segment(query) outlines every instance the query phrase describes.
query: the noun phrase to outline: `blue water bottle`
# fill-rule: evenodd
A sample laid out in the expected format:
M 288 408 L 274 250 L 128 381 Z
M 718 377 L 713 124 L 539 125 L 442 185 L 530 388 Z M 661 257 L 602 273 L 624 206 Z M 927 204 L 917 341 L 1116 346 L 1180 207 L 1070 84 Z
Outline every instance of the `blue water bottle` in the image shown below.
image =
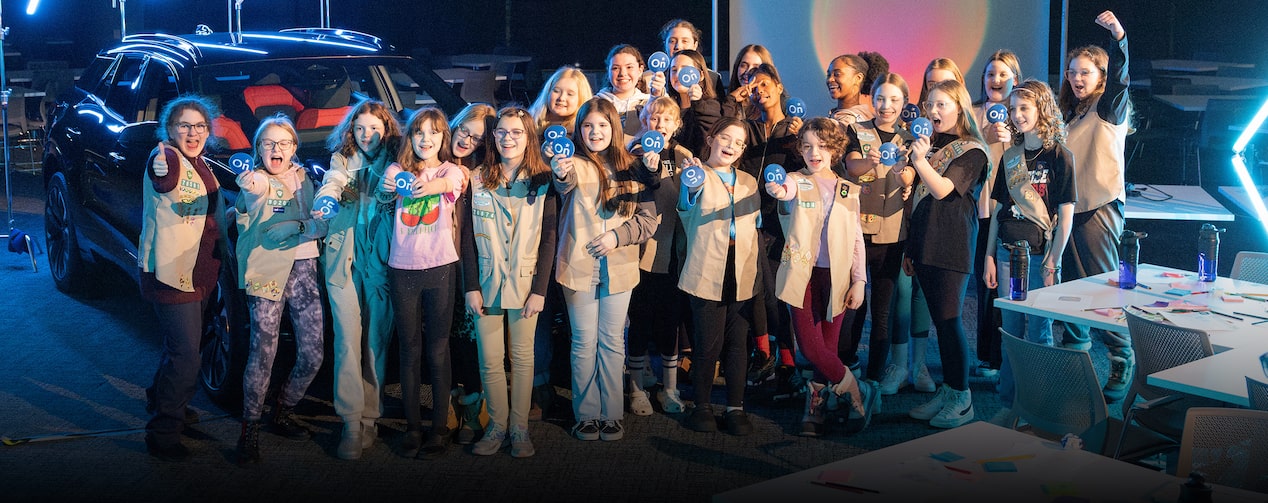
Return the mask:
M 1216 281 L 1219 246 L 1220 239 L 1219 234 L 1226 229 L 1216 228 L 1213 224 L 1207 223 L 1200 228 L 1198 251 L 1198 269 L 1199 281 L 1206 282 Z
M 1140 247 L 1139 240 L 1148 236 L 1146 232 L 1137 232 L 1124 229 L 1120 237 L 1119 289 L 1134 289 L 1137 285 L 1137 273 Z
M 1030 250 L 1029 243 L 1024 240 L 1019 240 L 1014 243 L 1004 245 L 1010 252 L 1009 299 L 1015 301 L 1024 301 L 1027 297 L 1029 270 L 1028 272 Z

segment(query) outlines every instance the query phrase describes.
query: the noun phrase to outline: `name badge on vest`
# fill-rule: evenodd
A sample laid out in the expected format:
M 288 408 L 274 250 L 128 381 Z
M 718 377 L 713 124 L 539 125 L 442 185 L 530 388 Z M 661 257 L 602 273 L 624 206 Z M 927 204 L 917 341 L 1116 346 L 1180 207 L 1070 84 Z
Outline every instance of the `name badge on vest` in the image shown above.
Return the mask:
M 804 179 L 799 179 L 797 183 L 799 190 L 803 190 L 807 191 L 814 190 L 814 184 L 808 180 Z
M 474 207 L 487 207 L 492 206 L 492 196 L 486 190 L 482 189 L 473 194 L 472 203 Z

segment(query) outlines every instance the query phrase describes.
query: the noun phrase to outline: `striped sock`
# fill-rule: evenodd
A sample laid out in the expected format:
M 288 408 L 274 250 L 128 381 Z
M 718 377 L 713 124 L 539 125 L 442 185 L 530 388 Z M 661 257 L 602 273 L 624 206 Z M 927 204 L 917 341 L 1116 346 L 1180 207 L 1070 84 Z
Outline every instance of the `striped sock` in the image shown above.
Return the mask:
M 677 354 L 670 355 L 662 354 L 662 383 L 665 389 L 672 390 L 677 388 L 678 369 L 679 357 Z

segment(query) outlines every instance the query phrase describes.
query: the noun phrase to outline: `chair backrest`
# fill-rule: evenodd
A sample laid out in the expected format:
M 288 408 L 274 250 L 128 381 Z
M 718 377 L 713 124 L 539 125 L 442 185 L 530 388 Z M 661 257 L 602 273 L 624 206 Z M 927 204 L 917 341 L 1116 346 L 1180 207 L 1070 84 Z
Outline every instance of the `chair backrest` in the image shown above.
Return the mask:
M 267 84 L 265 85 L 256 85 L 245 88 L 243 92 L 244 99 L 256 118 L 262 120 L 280 111 L 293 121 L 298 113 L 306 108 L 284 87 L 277 84 Z
M 498 85 L 496 68 L 491 68 L 486 70 L 472 70 L 466 73 L 460 90 L 460 94 L 463 99 L 469 103 L 480 102 L 494 104 L 498 102 L 495 95 Z
M 1268 411 L 1226 408 L 1222 407 L 1194 407 L 1187 411 L 1176 475 L 1185 479 L 1192 471 L 1200 471 L 1206 476 L 1206 482 L 1260 492 L 1268 492 Z
M 1268 411 L 1268 383 L 1264 383 L 1247 376 L 1246 381 L 1250 408 L 1252 409 Z
M 1268 284 L 1268 253 L 1263 252 L 1243 251 L 1236 254 L 1230 277 L 1233 279 L 1259 283 Z
M 1132 385 L 1127 397 L 1123 402 L 1125 412 L 1137 394 L 1147 400 L 1173 394 L 1174 392 L 1146 384 L 1146 380 L 1148 375 L 1191 362 L 1214 354 L 1208 335 L 1204 331 L 1184 328 L 1166 323 L 1145 318 L 1130 310 L 1126 310 L 1126 317 L 1136 364 Z
M 1108 413 L 1091 359 L 1087 352 L 1038 344 L 1005 334 L 1002 338 L 1003 348 L 1009 359 L 1016 383 L 1016 395 L 1012 411 L 1035 429 L 1057 436 L 1071 432 L 1083 438 L 1089 451 L 1097 452 L 1101 451 Z M 1088 433 L 1099 428 L 1099 432 Z

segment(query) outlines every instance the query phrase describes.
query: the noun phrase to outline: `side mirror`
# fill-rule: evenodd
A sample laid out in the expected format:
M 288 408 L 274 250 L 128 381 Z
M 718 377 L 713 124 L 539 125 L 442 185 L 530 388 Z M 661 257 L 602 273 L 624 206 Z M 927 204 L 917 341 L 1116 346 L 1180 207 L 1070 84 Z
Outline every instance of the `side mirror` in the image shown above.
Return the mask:
M 146 121 L 125 126 L 120 133 L 118 141 L 123 146 L 130 149 L 151 149 L 158 141 L 157 135 L 158 123 L 154 121 Z

